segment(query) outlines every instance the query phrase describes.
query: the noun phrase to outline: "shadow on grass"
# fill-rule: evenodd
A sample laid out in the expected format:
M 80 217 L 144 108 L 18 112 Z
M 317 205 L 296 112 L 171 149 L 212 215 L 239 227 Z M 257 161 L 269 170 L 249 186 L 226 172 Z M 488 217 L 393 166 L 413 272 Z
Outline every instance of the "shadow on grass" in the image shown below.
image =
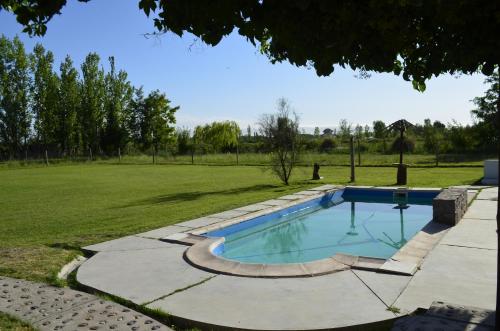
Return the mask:
M 52 248 L 56 248 L 65 250 L 78 251 L 81 249 L 81 246 L 77 244 L 71 243 L 50 243 L 52 244 L 48 244 L 45 246 Z
M 128 207 L 167 203 L 178 202 L 194 201 L 206 196 L 211 195 L 232 195 L 249 192 L 255 192 L 273 189 L 277 189 L 279 190 L 282 186 L 267 184 L 260 184 L 251 186 L 238 188 L 213 191 L 203 191 L 181 192 L 170 194 L 157 196 L 141 200 L 134 202 L 121 206 L 114 208 L 124 208 Z

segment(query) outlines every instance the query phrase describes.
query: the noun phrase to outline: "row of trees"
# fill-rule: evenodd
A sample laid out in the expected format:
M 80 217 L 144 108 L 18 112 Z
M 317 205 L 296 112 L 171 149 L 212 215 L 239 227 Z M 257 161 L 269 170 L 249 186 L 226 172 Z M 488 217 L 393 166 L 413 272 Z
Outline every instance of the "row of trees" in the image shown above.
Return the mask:
M 72 60 L 68 55 L 60 65 L 58 72 L 54 68 L 54 55 L 40 44 L 36 45 L 31 53 L 27 53 L 22 42 L 16 37 L 11 41 L 3 35 L 0 39 L 0 156 L 11 158 L 28 158 L 28 153 L 47 156 L 49 152 L 58 156 L 86 155 L 91 158 L 96 154 L 116 154 L 128 144 L 132 144 L 142 150 L 151 150 L 156 151 L 174 137 L 175 113 L 179 107 L 172 107 L 165 94 L 157 90 L 145 96 L 142 88 L 136 88 L 128 81 L 126 72 L 115 68 L 115 58 L 109 57 L 109 71 L 105 71 L 101 65 L 99 54 L 89 53 L 80 67 L 81 73 L 75 68 Z

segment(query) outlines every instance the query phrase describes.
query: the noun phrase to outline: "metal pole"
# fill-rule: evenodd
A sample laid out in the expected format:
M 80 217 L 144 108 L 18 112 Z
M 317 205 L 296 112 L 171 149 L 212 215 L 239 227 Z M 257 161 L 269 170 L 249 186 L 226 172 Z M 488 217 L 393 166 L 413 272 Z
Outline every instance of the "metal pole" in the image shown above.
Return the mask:
M 350 138 L 350 159 L 351 175 L 350 180 L 351 182 L 355 182 L 355 176 L 354 151 L 354 138 L 352 135 Z

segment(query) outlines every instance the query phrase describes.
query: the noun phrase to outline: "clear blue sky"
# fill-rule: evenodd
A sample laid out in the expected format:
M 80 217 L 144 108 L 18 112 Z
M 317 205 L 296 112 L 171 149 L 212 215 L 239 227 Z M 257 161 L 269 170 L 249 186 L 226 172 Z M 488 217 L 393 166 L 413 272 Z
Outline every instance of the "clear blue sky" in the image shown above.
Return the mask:
M 54 52 L 57 67 L 66 54 L 70 55 L 78 66 L 88 52 L 97 52 L 107 68 L 107 57 L 113 55 L 119 68 L 126 70 L 132 83 L 137 86 L 143 85 L 146 91 L 159 89 L 167 94 L 174 104 L 182 107 L 177 116 L 178 126 L 191 126 L 215 120 L 236 120 L 243 128 L 250 123 L 253 127 L 260 114 L 274 112 L 277 98 L 284 97 L 289 99 L 300 117 L 302 127 L 335 127 L 343 117 L 353 124 L 369 124 L 378 119 L 388 122 L 403 118 L 413 122 L 422 122 L 425 117 L 447 123 L 455 120 L 464 124 L 471 122 L 472 98 L 483 94 L 486 88 L 483 75 L 454 77 L 445 76 L 428 81 L 426 93 L 419 93 L 412 89 L 411 84 L 392 74 L 373 74 L 370 79 L 361 80 L 354 77 L 354 72 L 339 68 L 329 77 L 317 77 L 313 70 L 295 67 L 287 63 L 273 65 L 250 44 L 235 33 L 213 48 L 196 41 L 193 36 L 185 35 L 182 39 L 172 33 L 158 38 L 147 39 L 142 34 L 154 31 L 152 19 L 145 16 L 137 7 L 138 0 L 93 0 L 88 3 L 71 2 L 49 23 L 47 35 L 42 38 L 32 38 L 21 32 L 22 28 L 10 13 L 0 12 L 0 32 L 10 38 L 18 34 L 30 51 L 38 41 Z

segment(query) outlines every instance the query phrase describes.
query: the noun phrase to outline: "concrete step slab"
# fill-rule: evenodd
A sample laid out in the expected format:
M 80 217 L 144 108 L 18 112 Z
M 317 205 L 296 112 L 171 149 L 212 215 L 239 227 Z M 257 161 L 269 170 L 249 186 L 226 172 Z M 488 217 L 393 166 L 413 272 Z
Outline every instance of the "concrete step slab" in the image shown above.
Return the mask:
M 135 235 L 137 236 L 152 239 L 159 239 L 163 238 L 172 234 L 179 233 L 187 231 L 189 231 L 190 228 L 185 227 L 181 226 L 171 225 L 172 226 L 168 226 L 141 233 Z
M 186 246 L 162 243 L 170 248 L 149 249 L 126 251 L 111 251 L 98 253 L 80 267 L 77 273 L 77 280 L 82 284 L 100 291 L 118 296 L 138 304 L 142 304 L 204 280 L 213 275 L 193 267 L 183 260 L 183 256 Z
M 454 227 L 450 229 L 446 236 L 442 240 L 440 244 L 487 249 L 497 249 L 497 242 L 496 223 L 489 220 L 471 219 L 464 219 Z
M 496 215 L 497 203 L 496 201 L 484 200 L 475 200 L 469 207 L 463 218 L 482 219 L 496 220 Z
M 488 189 L 484 189 L 478 194 L 477 199 L 482 200 L 497 200 L 498 196 L 498 189 L 496 188 L 490 188 Z
M 392 306 L 395 301 L 405 288 L 411 279 L 410 276 L 395 275 L 391 274 L 360 270 L 353 270 L 354 274 L 361 279 L 361 281 L 373 291 L 384 303 L 388 307 Z
M 226 327 L 259 330 L 293 330 L 326 329 L 355 325 L 390 319 L 395 317 L 379 299 L 350 271 L 344 271 L 319 277 L 270 279 L 227 276 L 218 276 L 206 282 L 147 305 L 149 308 L 160 309 L 178 317 L 211 325 L 220 325 Z
M 419 271 L 414 276 L 406 289 L 397 300 L 394 305 L 406 312 L 412 312 L 418 308 L 428 308 L 434 301 L 455 302 L 487 309 L 494 309 L 495 305 L 496 273 L 496 250 L 490 250 L 443 245 L 439 244 L 426 258 Z

